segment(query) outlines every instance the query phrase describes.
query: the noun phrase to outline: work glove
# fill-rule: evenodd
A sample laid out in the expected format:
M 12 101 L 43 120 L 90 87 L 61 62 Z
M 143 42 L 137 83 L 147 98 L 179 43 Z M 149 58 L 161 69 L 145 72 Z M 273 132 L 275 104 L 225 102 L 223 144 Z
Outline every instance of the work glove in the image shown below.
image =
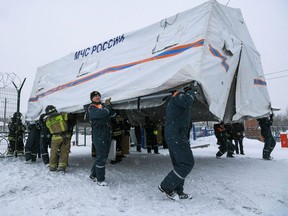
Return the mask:
M 190 89 L 191 90 L 189 90 L 184 93 L 186 93 L 190 94 L 195 100 L 196 94 L 196 92 Z
M 106 99 L 104 104 L 107 105 L 111 105 L 111 98 L 107 98 L 109 99 Z
M 192 81 L 190 85 L 190 89 L 195 90 L 197 90 L 198 82 L 194 80 L 195 81 Z
M 186 92 L 192 89 L 190 88 L 192 87 L 188 86 L 184 88 L 184 92 Z
M 270 116 L 270 118 L 273 118 L 274 117 L 274 113 L 271 113 Z

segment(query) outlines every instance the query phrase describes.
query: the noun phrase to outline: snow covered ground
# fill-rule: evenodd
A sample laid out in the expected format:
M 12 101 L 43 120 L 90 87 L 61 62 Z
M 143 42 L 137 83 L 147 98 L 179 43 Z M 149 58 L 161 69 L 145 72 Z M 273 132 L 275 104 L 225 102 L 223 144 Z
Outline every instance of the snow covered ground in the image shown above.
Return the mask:
M 273 154 L 274 161 L 266 161 L 261 159 L 263 144 L 255 140 L 244 139 L 244 150 L 246 155 L 237 155 L 233 158 L 222 157 L 216 160 L 215 155 L 218 147 L 215 143 L 215 136 L 196 140 L 193 144 L 212 144 L 208 147 L 193 149 L 195 160 L 194 168 L 187 178 L 185 185 L 185 192 L 193 195 L 193 199 L 174 201 L 167 199 L 164 194 L 160 193 L 157 188 L 159 184 L 172 167 L 167 149 L 160 148 L 160 155 L 148 154 L 143 148 L 140 154 L 132 147 L 128 156 L 120 163 L 115 165 L 107 164 L 107 170 L 106 179 L 109 185 L 105 187 L 98 186 L 88 178 L 89 172 L 94 159 L 90 152 L 91 146 L 72 146 L 70 156 L 69 167 L 66 173 L 50 172 L 40 158 L 33 164 L 26 164 L 23 157 L 13 158 L 0 158 L 0 216 L 41 216 L 45 215 L 62 216 L 89 216 L 93 215 L 102 216 L 146 216 L 155 215 L 184 216 L 189 215 L 198 216 L 238 215 L 249 216 L 255 215 L 266 216 L 270 215 L 277 216 L 288 216 L 288 148 L 283 149 L 278 142 Z

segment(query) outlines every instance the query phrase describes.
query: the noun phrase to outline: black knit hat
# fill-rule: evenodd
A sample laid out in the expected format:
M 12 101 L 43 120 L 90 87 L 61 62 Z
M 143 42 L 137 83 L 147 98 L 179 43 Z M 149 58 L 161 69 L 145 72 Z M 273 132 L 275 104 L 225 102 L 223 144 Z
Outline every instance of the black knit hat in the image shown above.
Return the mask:
M 92 102 L 92 98 L 97 95 L 99 95 L 101 98 L 101 94 L 97 91 L 94 91 L 90 93 L 90 99 Z
M 53 113 L 58 111 L 56 109 L 55 106 L 52 105 L 48 105 L 45 109 L 45 113 L 48 115 L 52 114 Z

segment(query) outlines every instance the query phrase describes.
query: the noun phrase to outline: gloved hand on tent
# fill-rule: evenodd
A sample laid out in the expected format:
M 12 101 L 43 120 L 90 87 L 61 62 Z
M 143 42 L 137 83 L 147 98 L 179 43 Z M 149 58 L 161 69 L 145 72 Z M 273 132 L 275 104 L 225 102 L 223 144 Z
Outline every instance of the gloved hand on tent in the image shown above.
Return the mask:
M 188 90 L 191 90 L 191 87 L 190 86 L 186 86 L 185 88 L 184 86 L 184 90 L 183 88 L 184 92 L 190 91 Z
M 111 105 L 111 98 L 107 98 L 109 99 L 106 99 L 104 104 L 107 105 Z
M 197 89 L 198 83 L 198 82 L 194 80 L 195 81 L 192 81 L 190 85 L 190 89 L 195 90 Z
M 197 93 L 198 85 L 197 81 L 192 81 L 190 85 L 185 87 L 184 90 L 185 92 L 190 91 L 194 92 L 193 93 L 193 95 L 194 97 Z

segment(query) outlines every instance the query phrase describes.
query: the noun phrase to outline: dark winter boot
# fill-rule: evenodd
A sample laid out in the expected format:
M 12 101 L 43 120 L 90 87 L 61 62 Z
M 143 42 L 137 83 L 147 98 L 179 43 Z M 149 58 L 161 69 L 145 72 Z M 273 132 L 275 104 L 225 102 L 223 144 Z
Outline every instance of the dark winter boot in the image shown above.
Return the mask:
M 147 147 L 147 153 L 151 153 L 151 147 Z
M 270 154 L 269 150 L 263 149 L 262 158 L 268 160 L 269 160 L 270 156 Z
M 227 153 L 227 157 L 232 158 L 234 158 L 233 154 L 229 153 Z
M 45 165 L 49 164 L 49 155 L 47 154 L 42 154 L 41 156 L 43 161 Z
M 194 198 L 190 195 L 183 192 L 179 193 L 177 193 L 179 197 L 179 199 L 190 199 Z
M 31 160 L 32 162 L 36 162 L 37 155 L 36 154 L 32 154 L 31 156 Z
M 158 189 L 163 193 L 165 193 L 168 198 L 172 200 L 179 200 L 180 198 L 178 194 L 174 191 L 167 191 L 162 188 L 160 184 L 158 187 Z
M 155 148 L 154 146 L 154 154 L 159 154 L 158 147 L 157 145 Z
M 216 154 L 216 158 L 219 158 L 224 154 L 220 151 L 218 151 Z
M 137 144 L 137 152 L 141 152 L 141 146 Z
M 28 152 L 25 152 L 25 158 L 26 162 L 31 161 L 32 160 L 32 156 L 30 151 L 26 151 Z

